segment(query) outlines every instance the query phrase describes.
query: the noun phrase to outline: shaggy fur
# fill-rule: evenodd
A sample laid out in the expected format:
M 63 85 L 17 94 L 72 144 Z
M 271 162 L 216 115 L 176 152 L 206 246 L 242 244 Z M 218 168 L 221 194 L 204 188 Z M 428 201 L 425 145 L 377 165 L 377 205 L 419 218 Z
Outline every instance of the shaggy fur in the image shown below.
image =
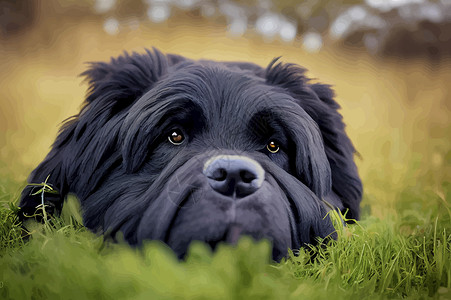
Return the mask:
M 327 202 L 343 212 L 347 211 L 347 218 L 358 219 L 362 187 L 353 158 L 355 150 L 345 133 L 341 115 L 336 111 L 339 107 L 329 86 L 312 82 L 304 76 L 305 70 L 297 65 L 280 63 L 277 58 L 265 69 L 251 63 L 196 61 L 175 55 L 164 55 L 155 49 L 144 54 L 125 54 L 106 63 L 93 63 L 84 74 L 91 85 L 84 107 L 79 114 L 65 122 L 49 154 L 29 177 L 29 183 L 42 183 L 49 176 L 48 182 L 59 194 L 45 193 L 46 212 L 58 214 L 68 193 L 76 194 L 81 203 L 85 226 L 94 231 L 113 236 L 121 232 L 130 245 L 138 245 L 148 239 L 163 240 L 182 258 L 192 240 L 205 241 L 213 247 L 220 241 L 233 243 L 242 235 L 249 235 L 257 239 L 267 238 L 273 242 L 273 257 L 277 260 L 286 255 L 288 248 L 297 249 L 308 243 L 315 243 L 315 238 L 329 236 L 334 231 L 330 219 L 325 217 L 328 210 Z M 22 215 L 33 215 L 41 201 L 41 194 L 35 194 L 37 187 L 29 185 L 23 191 L 20 204 Z M 172 144 L 167 138 L 175 129 L 184 134 L 185 140 L 179 145 Z M 268 151 L 266 144 L 276 140 L 280 150 L 275 153 Z M 225 169 L 226 181 L 221 178 Z

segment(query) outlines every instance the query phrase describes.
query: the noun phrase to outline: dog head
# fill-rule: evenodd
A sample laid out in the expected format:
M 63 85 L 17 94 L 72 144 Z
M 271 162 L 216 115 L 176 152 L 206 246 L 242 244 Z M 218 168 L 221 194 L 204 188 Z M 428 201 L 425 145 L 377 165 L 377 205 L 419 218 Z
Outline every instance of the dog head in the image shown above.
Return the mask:
M 195 61 L 175 55 L 164 55 L 155 50 L 142 54 L 124 55 L 107 63 L 95 63 L 84 73 L 90 84 L 89 94 L 81 112 L 64 124 L 50 153 L 29 177 L 30 184 L 47 181 L 60 193 L 44 195 L 48 210 L 58 213 L 68 192 L 75 194 L 80 199 L 85 225 L 92 230 L 113 236 L 119 231 L 132 246 L 149 239 L 163 240 L 182 258 L 192 240 L 205 241 L 213 247 L 220 241 L 234 243 L 242 235 L 270 239 L 273 244 L 273 256 L 276 260 L 286 255 L 288 248 L 296 249 L 332 234 L 334 229 L 327 215 L 327 202 L 354 219 L 358 219 L 362 188 L 353 159 L 354 149 L 344 130 L 344 126 L 331 90 L 327 85 L 312 84 L 298 65 L 279 63 L 277 58 L 265 69 L 250 63 Z M 23 190 L 20 206 L 23 214 L 33 214 L 42 197 L 34 194 L 32 185 Z

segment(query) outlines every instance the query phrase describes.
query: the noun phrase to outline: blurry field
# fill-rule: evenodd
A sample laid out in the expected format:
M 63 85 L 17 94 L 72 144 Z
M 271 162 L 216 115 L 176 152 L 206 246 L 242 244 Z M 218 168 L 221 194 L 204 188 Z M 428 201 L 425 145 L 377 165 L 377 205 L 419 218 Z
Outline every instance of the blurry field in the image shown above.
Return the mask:
M 79 111 L 87 86 L 78 75 L 86 68 L 85 62 L 103 60 L 119 55 L 124 50 L 142 52 L 144 48 L 156 47 L 162 51 L 180 54 L 192 58 L 206 58 L 221 60 L 251 61 L 266 66 L 274 57 L 281 56 L 283 61 L 297 63 L 307 68 L 311 77 L 334 86 L 348 132 L 360 155 L 357 162 L 364 184 L 363 219 L 397 220 L 401 216 L 414 216 L 413 221 L 377 227 L 390 231 L 379 240 L 373 238 L 372 243 L 387 243 L 387 263 L 402 256 L 395 246 L 391 249 L 389 236 L 409 249 L 417 250 L 426 256 L 441 253 L 445 260 L 450 258 L 450 237 L 449 210 L 445 222 L 439 221 L 440 232 L 433 232 L 434 223 L 439 212 L 446 214 L 450 206 L 451 150 L 451 61 L 432 63 L 420 60 L 380 59 L 355 51 L 329 48 L 314 54 L 305 52 L 298 43 L 286 44 L 281 42 L 265 43 L 259 38 L 229 38 L 223 28 L 212 23 L 190 21 L 189 25 L 181 20 L 172 20 L 164 25 L 140 26 L 136 24 L 114 36 L 106 35 L 99 23 L 72 19 L 60 24 L 59 20 L 43 20 L 30 30 L 0 44 L 0 201 L 7 203 L 15 200 L 29 173 L 47 154 L 61 122 Z M 123 249 L 123 257 L 107 256 L 99 266 L 95 264 L 95 257 L 84 257 L 82 262 L 100 269 L 90 272 L 88 278 L 96 278 L 96 272 L 119 272 L 119 277 L 107 277 L 133 286 L 144 285 L 139 279 L 127 279 L 126 272 L 159 276 L 156 270 L 143 270 L 138 261 L 126 258 L 133 253 Z M 202 268 L 190 268 L 182 272 L 171 259 L 160 267 L 174 273 L 161 275 L 173 278 L 175 286 L 184 284 L 186 277 L 213 284 L 216 277 L 227 266 L 215 265 L 207 254 L 204 261 L 200 255 L 193 258 Z M 50 241 L 56 248 L 60 246 L 70 255 L 76 256 L 76 250 L 94 256 L 99 243 L 83 246 L 84 234 L 79 238 L 73 236 L 69 242 L 84 249 L 70 248 L 68 242 L 61 244 L 58 237 Z M 337 286 L 344 286 L 335 281 L 335 289 L 344 297 L 348 295 L 364 295 L 368 290 L 358 288 L 358 275 L 342 273 L 341 278 L 355 289 L 344 292 Z M 299 263 L 305 271 L 295 271 L 291 265 L 278 266 L 278 276 L 287 270 L 312 279 L 322 278 L 314 267 L 306 265 L 308 260 Z M 398 233 L 409 234 L 413 232 L 435 238 L 423 249 L 414 242 L 395 238 Z M 282 284 L 270 281 L 271 275 L 257 258 L 253 271 L 268 274 L 269 278 L 259 277 L 259 287 L 285 288 Z M 430 291 L 430 297 L 442 286 L 448 286 L 442 292 L 447 294 L 451 284 L 450 261 L 441 264 L 447 283 L 440 283 L 441 278 L 430 285 L 436 288 Z M 238 270 L 242 252 L 246 252 L 248 248 L 242 246 L 230 277 L 245 275 L 232 272 Z M 382 291 L 394 290 L 407 282 L 401 281 L 397 287 L 383 283 L 377 287 Z M 349 235 L 335 255 L 347 256 L 345 245 L 351 239 Z M 358 262 L 358 251 L 355 261 L 347 261 L 344 269 L 362 262 L 363 251 Z M 404 264 L 408 265 L 422 255 L 404 256 Z M 291 298 L 302 293 L 301 285 L 290 289 Z M 121 270 L 111 265 L 118 263 L 136 263 Z M 374 235 L 353 230 L 369 239 L 379 235 L 376 228 Z M 34 241 L 35 245 L 46 245 L 46 239 L 41 237 Z M 422 271 L 436 273 L 435 267 L 425 265 Z M 51 250 L 46 258 L 38 258 L 44 263 L 56 254 Z M 421 275 L 412 274 L 412 282 L 420 281 Z M 316 294 L 318 299 L 327 294 L 322 290 Z M 61 269 L 69 272 L 73 266 L 66 265 Z M 77 278 L 73 282 L 84 282 L 89 279 Z M 443 238 L 436 245 L 437 234 Z M 218 289 L 227 288 L 216 282 Z M 163 255 L 155 249 L 154 255 Z M 34 257 L 30 251 L 25 257 Z M 109 286 L 100 286 L 110 292 Z M 318 272 L 326 272 L 327 266 Z M 406 295 L 403 291 L 394 295 Z M 211 269 L 204 269 L 212 263 Z M 123 290 L 121 296 L 128 296 Z M 55 273 L 46 276 L 59 276 Z

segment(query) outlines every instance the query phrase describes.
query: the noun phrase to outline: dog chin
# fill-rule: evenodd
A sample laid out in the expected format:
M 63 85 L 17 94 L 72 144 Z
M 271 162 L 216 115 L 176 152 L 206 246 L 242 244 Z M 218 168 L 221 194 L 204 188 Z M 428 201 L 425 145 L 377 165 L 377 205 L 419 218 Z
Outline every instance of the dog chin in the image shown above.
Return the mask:
M 278 260 L 292 245 L 290 231 L 289 213 L 280 209 L 275 205 L 264 205 L 269 202 L 278 203 L 272 195 L 269 184 L 264 184 L 261 193 L 241 199 L 228 198 L 208 190 L 199 190 L 195 192 L 185 201 L 183 205 L 177 208 L 172 221 L 166 233 L 165 241 L 180 257 L 184 256 L 191 241 L 196 240 L 207 242 L 214 249 L 219 242 L 225 242 L 231 244 L 235 244 L 241 236 L 249 236 L 257 240 L 265 238 L 273 242 L 273 257 Z M 274 219 L 278 219 L 277 226 L 274 226 Z

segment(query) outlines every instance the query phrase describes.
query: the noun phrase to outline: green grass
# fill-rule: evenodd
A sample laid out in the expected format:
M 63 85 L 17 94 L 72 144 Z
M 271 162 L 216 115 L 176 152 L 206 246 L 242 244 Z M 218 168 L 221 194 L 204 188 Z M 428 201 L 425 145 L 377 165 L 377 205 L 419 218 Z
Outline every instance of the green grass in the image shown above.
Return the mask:
M 444 195 L 435 194 L 425 187 L 412 187 L 404 183 L 404 188 L 399 190 L 397 214 L 380 219 L 367 214 L 359 224 L 346 227 L 337 226 L 339 238 L 323 246 L 305 249 L 278 264 L 270 261 L 270 244 L 265 241 L 255 242 L 244 237 L 236 247 L 222 245 L 214 254 L 202 243 L 193 243 L 186 261 L 180 262 L 168 248 L 157 242 L 149 242 L 141 249 L 133 249 L 123 243 L 111 244 L 83 228 L 78 222 L 79 216 L 66 212 L 64 217 L 43 225 L 27 224 L 32 233 L 28 242 L 23 242 L 20 227 L 14 213 L 15 205 L 0 208 L 0 299 L 52 299 L 57 298 L 76 299 L 140 298 L 149 299 L 320 299 L 332 297 L 336 299 L 374 299 L 397 298 L 420 299 L 451 299 L 451 216 L 449 202 L 450 184 L 445 180 L 442 184 Z M 10 196 L 3 188 L 3 201 Z M 75 212 L 74 200 L 68 204 Z

